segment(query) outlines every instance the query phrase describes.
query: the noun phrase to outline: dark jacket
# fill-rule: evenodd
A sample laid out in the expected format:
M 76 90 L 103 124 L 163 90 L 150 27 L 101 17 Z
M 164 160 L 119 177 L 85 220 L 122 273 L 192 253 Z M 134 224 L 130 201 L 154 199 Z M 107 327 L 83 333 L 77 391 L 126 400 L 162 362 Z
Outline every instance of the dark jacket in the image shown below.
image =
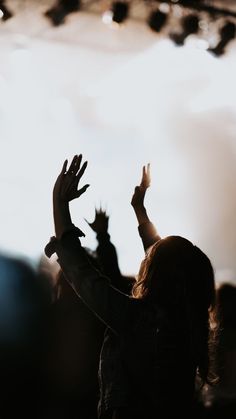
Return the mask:
M 136 412 L 144 418 L 152 418 L 157 411 L 161 417 L 168 417 L 177 410 L 183 410 L 183 406 L 190 405 L 194 391 L 195 366 L 188 349 L 188 334 L 182 329 L 176 312 L 168 315 L 159 308 L 147 302 L 130 297 L 112 286 L 107 278 L 94 268 L 90 263 L 78 237 L 78 231 L 73 230 L 63 235 L 61 240 L 54 239 L 46 248 L 46 254 L 50 255 L 54 249 L 57 253 L 61 267 L 65 276 L 84 303 L 108 326 L 101 353 L 99 370 L 100 390 L 99 416 L 105 418 L 110 412 L 124 408 L 131 409 L 131 416 L 137 416 Z M 145 237 L 144 247 L 153 244 Z M 145 226 L 144 231 L 151 229 L 151 223 Z M 153 235 L 152 240 L 157 237 Z
M 133 277 L 129 277 L 122 275 L 119 266 L 117 254 L 115 247 L 110 240 L 110 235 L 106 232 L 102 233 L 98 233 L 97 236 L 98 245 L 96 249 L 96 254 L 98 263 L 100 267 L 102 273 L 109 278 L 111 285 L 126 294 L 131 294 L 132 289 L 135 278 Z

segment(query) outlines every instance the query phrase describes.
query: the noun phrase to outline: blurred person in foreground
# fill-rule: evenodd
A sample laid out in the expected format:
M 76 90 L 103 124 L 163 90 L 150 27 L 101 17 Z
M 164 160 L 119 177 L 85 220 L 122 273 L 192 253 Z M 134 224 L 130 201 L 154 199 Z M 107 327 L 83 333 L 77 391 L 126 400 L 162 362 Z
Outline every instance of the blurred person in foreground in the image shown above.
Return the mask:
M 42 279 L 27 261 L 9 256 L 4 255 L 0 255 L 0 365 L 1 377 L 0 392 L 1 396 L 0 413 L 1 419 L 7 419 L 15 416 L 16 406 L 18 415 L 25 418 L 32 417 L 37 418 L 39 413 L 37 406 L 38 401 L 41 397 L 41 362 L 42 342 L 44 338 L 44 331 L 49 299 L 48 291 L 42 284 Z
M 211 348 L 214 343 L 215 285 L 213 268 L 210 261 L 202 251 L 186 239 L 178 236 L 171 236 L 161 239 L 149 219 L 144 204 L 145 193 L 150 184 L 149 167 L 144 169 L 141 183 L 135 190 L 132 201 L 139 224 L 140 234 L 143 234 L 146 251 L 131 297 L 119 291 L 111 285 L 105 276 L 91 264 L 80 242 L 80 237 L 84 236 L 83 232 L 74 226 L 70 218 L 69 202 L 83 194 L 89 185 L 77 188 L 87 166 L 87 161 L 81 167 L 82 155 L 74 157 L 68 171 L 66 160 L 56 181 L 53 192 L 55 235 L 44 250 L 49 257 L 55 251 L 64 275 L 75 291 L 88 307 L 107 327 L 100 358 L 99 374 L 100 380 L 100 399 L 98 411 L 99 417 L 117 419 L 172 418 L 191 414 L 194 400 L 196 375 L 200 377 L 202 384 L 214 382 L 215 378 L 211 368 Z

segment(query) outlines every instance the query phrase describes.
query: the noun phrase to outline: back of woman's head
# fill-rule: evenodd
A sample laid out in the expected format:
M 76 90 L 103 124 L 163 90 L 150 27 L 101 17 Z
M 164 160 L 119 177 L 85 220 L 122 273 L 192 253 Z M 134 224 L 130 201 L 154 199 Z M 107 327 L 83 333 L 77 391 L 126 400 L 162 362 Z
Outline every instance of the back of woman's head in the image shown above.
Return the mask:
M 210 336 L 215 328 L 215 289 L 214 272 L 210 260 L 201 250 L 186 239 L 178 236 L 170 236 L 155 243 L 148 251 L 144 260 L 141 265 L 137 281 L 133 288 L 133 296 L 137 298 L 142 298 L 152 302 L 165 310 L 167 314 L 175 316 L 175 321 L 179 318 L 191 335 L 197 364 L 203 382 L 211 382 L 209 360 L 211 343 L 213 340 Z
M 147 297 L 163 306 L 171 308 L 175 306 L 179 306 L 187 300 L 191 300 L 191 304 L 195 304 L 200 307 L 208 308 L 215 303 L 215 297 L 214 274 L 210 260 L 201 250 L 186 239 L 178 236 L 170 236 L 155 243 L 149 250 L 141 266 L 137 282 L 134 288 L 134 296 Z

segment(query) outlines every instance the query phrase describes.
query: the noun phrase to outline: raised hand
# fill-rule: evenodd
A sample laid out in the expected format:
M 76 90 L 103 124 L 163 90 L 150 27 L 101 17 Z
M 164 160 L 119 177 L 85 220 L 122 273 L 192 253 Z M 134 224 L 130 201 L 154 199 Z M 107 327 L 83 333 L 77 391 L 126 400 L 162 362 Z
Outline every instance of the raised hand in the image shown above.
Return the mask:
M 157 241 L 161 239 L 156 230 L 154 225 L 150 221 L 147 211 L 144 205 L 144 200 L 147 189 L 151 186 L 150 164 L 146 165 L 148 166 L 143 166 L 141 182 L 139 186 L 136 186 L 131 202 L 134 209 L 139 226 L 139 233 L 142 239 L 143 244 L 145 251 L 152 245 Z
M 53 201 L 56 202 L 68 203 L 73 200 L 79 197 L 86 191 L 89 186 L 88 184 L 84 185 L 81 189 L 78 189 L 79 182 L 83 175 L 86 169 L 87 165 L 87 161 L 83 163 L 81 168 L 82 157 L 81 153 L 79 156 L 75 155 L 72 161 L 68 170 L 67 171 L 67 166 L 68 162 L 66 159 L 63 165 L 61 172 L 58 177 L 55 183 L 53 191 Z
M 85 218 L 85 220 L 95 233 L 106 233 L 108 230 L 109 217 L 104 210 L 100 207 L 100 209 L 95 208 L 95 217 L 94 221 L 90 223 Z
M 72 228 L 73 226 L 70 214 L 69 207 L 69 202 L 81 196 L 87 189 L 89 185 L 87 184 L 78 190 L 78 187 L 80 180 L 84 173 L 87 166 L 87 162 L 83 163 L 81 168 L 82 155 L 76 156 L 75 155 L 73 159 L 67 172 L 67 159 L 64 163 L 61 172 L 58 177 L 55 183 L 53 191 L 53 209 L 54 219 L 55 233 L 57 238 L 61 238 L 64 232 Z
M 144 204 L 144 199 L 147 189 L 150 187 L 151 183 L 150 167 L 150 163 L 146 165 L 148 166 L 143 166 L 142 172 L 142 176 L 140 185 L 135 187 L 134 193 L 132 197 L 131 204 L 134 208 L 139 206 L 143 206 Z

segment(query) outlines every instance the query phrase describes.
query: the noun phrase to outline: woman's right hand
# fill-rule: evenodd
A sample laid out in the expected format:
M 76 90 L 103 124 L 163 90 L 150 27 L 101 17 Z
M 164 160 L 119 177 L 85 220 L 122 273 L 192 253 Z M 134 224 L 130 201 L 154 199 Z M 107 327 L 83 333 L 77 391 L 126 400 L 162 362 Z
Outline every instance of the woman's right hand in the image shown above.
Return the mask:
M 150 167 L 150 163 L 148 163 L 147 166 L 143 166 L 142 173 L 142 177 L 140 185 L 135 187 L 134 193 L 131 200 L 131 205 L 135 208 L 144 206 L 144 200 L 147 189 L 150 187 L 151 183 Z

